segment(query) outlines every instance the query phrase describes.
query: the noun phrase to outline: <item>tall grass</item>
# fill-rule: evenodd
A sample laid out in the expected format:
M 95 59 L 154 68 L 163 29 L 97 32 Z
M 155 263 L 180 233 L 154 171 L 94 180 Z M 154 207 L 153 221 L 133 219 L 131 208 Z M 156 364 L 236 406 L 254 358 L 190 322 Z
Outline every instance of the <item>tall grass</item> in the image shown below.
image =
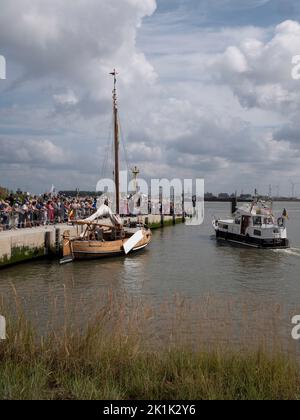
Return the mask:
M 7 316 L 8 324 L 8 336 L 6 341 L 0 343 L 0 399 L 160 399 L 300 399 L 300 373 L 299 366 L 294 358 L 282 352 L 279 344 L 269 346 L 263 337 L 257 337 L 255 344 L 251 337 L 251 345 L 245 341 L 233 346 L 228 345 L 233 339 L 233 331 L 229 328 L 230 318 L 219 327 L 227 334 L 227 344 L 223 340 L 209 340 L 205 329 L 191 341 L 185 340 L 189 333 L 187 326 L 188 315 L 191 308 L 186 307 L 183 300 L 177 297 L 171 304 L 165 304 L 173 314 L 171 325 L 167 326 L 167 322 L 162 322 L 161 328 L 154 327 L 151 322 L 154 317 L 165 319 L 165 314 L 159 313 L 148 305 L 140 305 L 134 309 L 125 301 L 109 295 L 98 314 L 81 326 L 75 326 L 71 316 L 60 329 L 51 328 L 42 337 L 28 321 L 16 299 L 17 304 L 13 316 L 9 316 L 10 310 L 2 308 L 0 312 Z M 207 323 L 211 314 L 207 313 Z M 207 312 L 210 305 L 208 301 Z

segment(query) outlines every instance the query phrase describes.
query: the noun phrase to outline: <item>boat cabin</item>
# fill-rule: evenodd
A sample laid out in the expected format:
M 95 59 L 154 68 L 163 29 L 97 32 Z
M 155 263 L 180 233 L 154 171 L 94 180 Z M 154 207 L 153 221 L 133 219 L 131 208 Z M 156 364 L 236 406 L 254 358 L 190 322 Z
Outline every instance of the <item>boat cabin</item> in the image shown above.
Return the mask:
M 216 232 L 217 238 L 223 239 L 234 242 L 240 242 L 255 246 L 272 247 L 270 246 L 277 247 L 279 246 L 288 247 L 287 231 L 286 229 L 284 216 L 277 220 L 274 216 L 271 208 L 258 206 L 257 203 L 247 207 L 242 207 L 235 212 L 232 219 L 216 220 L 212 221 Z

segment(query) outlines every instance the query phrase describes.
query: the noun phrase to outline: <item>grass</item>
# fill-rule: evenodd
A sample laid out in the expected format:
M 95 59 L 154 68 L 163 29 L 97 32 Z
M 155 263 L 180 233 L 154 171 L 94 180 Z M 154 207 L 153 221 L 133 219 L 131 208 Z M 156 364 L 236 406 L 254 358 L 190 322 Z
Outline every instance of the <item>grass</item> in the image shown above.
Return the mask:
M 8 339 L 0 344 L 0 399 L 71 400 L 75 399 L 142 400 L 216 400 L 292 400 L 300 398 L 300 369 L 296 361 L 275 348 L 271 350 L 257 342 L 251 349 L 243 344 L 243 349 L 235 349 L 217 344 L 209 349 L 203 343 L 203 338 L 191 346 L 169 336 L 163 341 L 147 334 L 147 327 L 152 316 L 148 309 L 134 312 L 129 316 L 127 303 L 116 306 L 116 302 L 109 301 L 93 319 L 79 329 L 68 322 L 59 330 L 49 330 L 45 336 L 41 337 L 30 324 L 19 308 L 13 319 L 8 316 Z M 176 328 L 179 329 L 179 316 L 177 312 Z

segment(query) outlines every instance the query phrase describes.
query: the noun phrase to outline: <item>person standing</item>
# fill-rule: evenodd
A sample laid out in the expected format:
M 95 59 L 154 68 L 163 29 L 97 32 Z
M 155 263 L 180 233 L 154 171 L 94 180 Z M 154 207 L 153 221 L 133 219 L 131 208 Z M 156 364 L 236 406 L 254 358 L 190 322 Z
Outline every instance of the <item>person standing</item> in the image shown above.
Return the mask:
M 54 224 L 55 214 L 54 208 L 52 204 L 52 202 L 53 201 L 49 200 L 46 207 L 47 207 L 48 214 L 47 215 L 49 224 Z

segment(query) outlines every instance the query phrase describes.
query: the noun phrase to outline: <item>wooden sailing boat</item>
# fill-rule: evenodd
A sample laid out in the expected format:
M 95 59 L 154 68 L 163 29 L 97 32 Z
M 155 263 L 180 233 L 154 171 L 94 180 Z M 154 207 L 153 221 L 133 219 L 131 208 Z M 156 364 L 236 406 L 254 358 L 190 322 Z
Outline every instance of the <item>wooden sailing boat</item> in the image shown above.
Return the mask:
M 152 237 L 151 230 L 146 226 L 139 224 L 135 227 L 125 228 L 119 216 L 120 212 L 120 189 L 119 166 L 119 129 L 116 85 L 117 83 L 117 73 L 115 69 L 111 74 L 114 78 L 113 101 L 114 131 L 114 152 L 115 166 L 114 170 L 116 194 L 116 215 L 113 214 L 107 203 L 101 206 L 95 214 L 87 219 L 74 222 L 74 224 L 83 228 L 83 232 L 79 237 L 71 238 L 69 231 L 65 232 L 63 240 L 63 258 L 60 263 L 66 263 L 75 260 L 106 257 L 113 256 L 124 255 L 144 249 L 150 244 Z M 103 222 L 103 218 L 106 218 L 106 222 Z M 101 218 L 101 222 L 97 221 Z

